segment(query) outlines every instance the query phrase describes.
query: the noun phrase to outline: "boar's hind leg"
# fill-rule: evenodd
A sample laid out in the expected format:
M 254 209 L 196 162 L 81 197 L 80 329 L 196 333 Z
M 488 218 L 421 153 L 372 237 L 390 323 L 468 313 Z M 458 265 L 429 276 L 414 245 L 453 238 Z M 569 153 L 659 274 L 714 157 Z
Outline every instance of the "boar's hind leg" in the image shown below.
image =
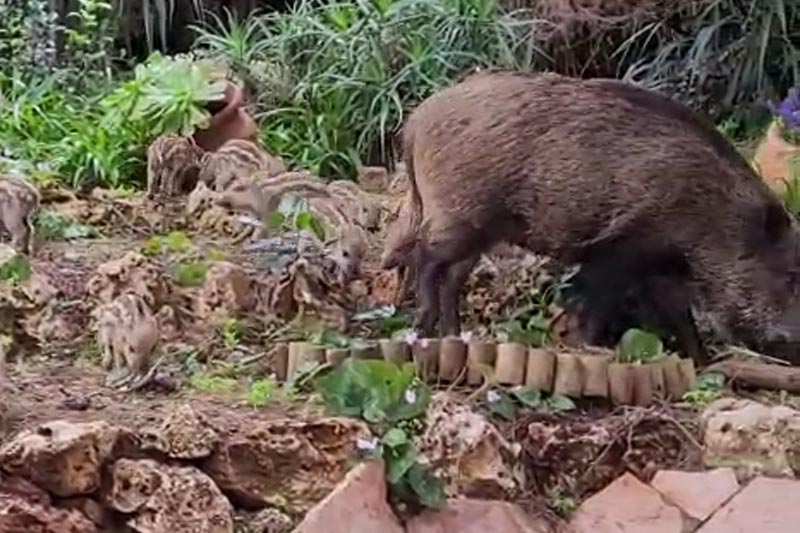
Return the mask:
M 600 346 L 615 342 L 619 327 L 625 329 L 629 318 L 626 313 L 625 297 L 629 289 L 630 278 L 625 271 L 616 261 L 604 261 L 597 260 L 581 264 L 579 272 L 573 281 L 577 294 L 568 301 L 567 310 L 571 313 L 577 313 L 580 340 L 587 344 Z
M 460 319 L 459 312 L 460 296 L 461 290 L 469 275 L 480 257 L 480 255 L 475 255 L 456 264 L 451 266 L 448 270 L 441 288 L 440 298 L 441 302 L 442 324 L 441 332 L 443 336 L 452 335 L 458 335 L 460 331 Z

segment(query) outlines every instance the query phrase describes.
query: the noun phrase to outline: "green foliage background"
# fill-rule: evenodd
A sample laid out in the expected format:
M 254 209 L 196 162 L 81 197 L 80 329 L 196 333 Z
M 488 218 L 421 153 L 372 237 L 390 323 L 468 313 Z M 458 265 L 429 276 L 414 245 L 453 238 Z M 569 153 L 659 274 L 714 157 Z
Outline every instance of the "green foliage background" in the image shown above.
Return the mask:
M 43 180 L 60 180 L 74 187 L 95 184 L 118 187 L 143 184 L 145 148 L 154 137 L 163 132 L 188 132 L 208 119 L 200 105 L 220 92 L 202 62 L 156 55 L 137 66 L 131 27 L 143 28 L 142 40 L 149 50 L 165 46 L 178 18 L 195 21 L 193 53 L 227 64 L 249 87 L 264 140 L 271 149 L 293 163 L 325 178 L 352 178 L 362 163 L 391 165 L 396 157 L 396 136 L 408 112 L 422 99 L 477 66 L 537 71 L 548 69 L 573 75 L 614 75 L 663 91 L 739 127 L 729 130 L 739 136 L 750 136 L 752 105 L 778 99 L 800 79 L 800 5 L 776 0 L 702 0 L 677 4 L 668 11 L 635 11 L 603 23 L 557 19 L 548 11 L 553 1 L 439 0 L 400 0 L 296 1 L 288 11 L 236 15 L 201 0 L 148 0 L 137 5 L 127 0 L 80 0 L 66 21 L 58 21 L 45 0 L 0 3 L 0 170 Z

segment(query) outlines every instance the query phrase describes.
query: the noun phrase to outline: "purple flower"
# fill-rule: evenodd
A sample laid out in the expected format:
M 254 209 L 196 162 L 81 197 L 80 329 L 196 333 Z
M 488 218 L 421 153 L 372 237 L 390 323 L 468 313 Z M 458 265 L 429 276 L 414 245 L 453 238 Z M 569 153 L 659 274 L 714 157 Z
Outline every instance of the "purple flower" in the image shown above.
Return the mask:
M 800 132 L 800 89 L 796 88 L 790 88 L 786 97 L 777 108 L 773 106 L 773 112 L 779 116 L 784 123 L 787 130 Z

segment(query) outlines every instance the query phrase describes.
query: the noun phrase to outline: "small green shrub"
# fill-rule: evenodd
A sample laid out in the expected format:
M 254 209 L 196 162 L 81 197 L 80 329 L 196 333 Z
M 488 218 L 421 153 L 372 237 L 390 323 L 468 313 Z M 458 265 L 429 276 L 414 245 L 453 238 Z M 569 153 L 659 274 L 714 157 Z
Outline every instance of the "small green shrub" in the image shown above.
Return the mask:
M 202 285 L 205 281 L 207 270 L 208 268 L 206 263 L 202 261 L 179 262 L 175 267 L 173 276 L 178 284 L 185 287 L 194 287 Z
M 37 213 L 34 223 L 37 234 L 38 234 L 49 240 L 67 240 L 88 238 L 96 236 L 96 231 L 92 227 L 81 224 L 70 217 L 53 210 L 43 209 Z
M 656 335 L 637 328 L 631 328 L 624 333 L 618 344 L 617 349 L 616 358 L 621 362 L 627 363 L 638 362 L 649 362 L 664 356 L 664 348 L 661 339 Z
M 574 410 L 577 405 L 568 397 L 557 393 L 546 397 L 538 390 L 531 387 L 514 387 L 508 390 L 500 387 L 492 387 L 487 390 L 485 397 L 481 401 L 482 405 L 491 413 L 510 421 L 515 419 L 519 406 L 546 412 L 557 412 Z
M 264 378 L 256 380 L 250 384 L 247 395 L 247 403 L 253 407 L 260 407 L 266 405 L 273 397 L 276 387 L 275 382 L 269 379 Z
M 25 255 L 19 254 L 15 254 L 0 265 L 0 282 L 8 282 L 14 284 L 23 283 L 29 279 L 31 274 L 31 268 L 29 260 Z
M 44 76 L 35 73 L 14 71 L 0 76 L 0 128 L 0 140 L 5 152 L 0 166 L 13 169 L 34 179 L 38 176 L 57 176 L 76 187 L 88 182 L 116 188 L 132 183 L 142 184 L 145 172 L 146 146 L 156 137 L 164 133 L 188 133 L 207 122 L 209 115 L 204 109 L 205 102 L 222 98 L 225 82 L 214 78 L 211 63 L 199 62 L 183 56 L 169 57 L 153 54 L 147 62 L 136 67 L 133 78 L 112 88 L 110 83 L 99 82 L 80 94 L 63 90 L 63 85 L 69 85 L 69 73 L 59 72 Z
M 241 323 L 235 318 L 230 317 L 224 320 L 220 327 L 220 331 L 225 347 L 232 348 L 236 346 L 241 342 L 242 330 Z
M 409 110 L 434 90 L 451 83 L 456 76 L 473 67 L 491 65 L 530 69 L 534 61 L 521 32 L 510 18 L 502 14 L 495 0 L 389 0 L 324 3 L 301 0 L 286 12 L 273 12 L 245 22 L 229 17 L 226 22 L 217 19 L 201 30 L 197 46 L 216 57 L 224 57 L 260 88 L 264 98 L 263 137 L 268 146 L 283 157 L 326 178 L 353 178 L 361 162 L 390 163 L 394 155 L 393 139 Z
M 684 394 L 683 400 L 691 404 L 702 407 L 720 398 L 721 397 L 725 379 L 722 374 L 710 372 L 699 375 L 695 386 Z
M 225 377 L 203 373 L 196 373 L 189 377 L 189 386 L 197 391 L 214 394 L 232 394 L 236 389 L 237 385 L 237 381 L 232 378 Z
M 417 449 L 413 443 L 407 422 L 421 417 L 426 411 L 430 398 L 430 391 L 416 379 L 413 363 L 401 366 L 386 361 L 348 359 L 328 374 L 317 377 L 314 384 L 329 409 L 337 414 L 366 420 L 376 437 L 372 440 L 358 443 L 358 447 L 367 455 L 384 457 L 388 485 L 397 496 L 407 501 L 413 501 L 429 507 L 440 508 L 445 504 L 444 485 L 417 461 Z

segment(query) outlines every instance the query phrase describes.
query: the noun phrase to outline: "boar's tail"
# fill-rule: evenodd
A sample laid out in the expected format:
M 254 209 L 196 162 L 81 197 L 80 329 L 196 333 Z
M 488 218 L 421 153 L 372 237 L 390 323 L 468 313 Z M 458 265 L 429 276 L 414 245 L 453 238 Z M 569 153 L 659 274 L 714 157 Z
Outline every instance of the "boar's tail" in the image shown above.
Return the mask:
M 409 182 L 411 193 L 411 214 L 412 222 L 411 227 L 418 230 L 422 221 L 422 208 L 423 210 L 422 200 L 416 180 L 416 175 L 414 163 L 414 141 L 413 128 L 409 122 L 406 126 L 404 133 L 404 144 L 403 148 L 407 177 Z

